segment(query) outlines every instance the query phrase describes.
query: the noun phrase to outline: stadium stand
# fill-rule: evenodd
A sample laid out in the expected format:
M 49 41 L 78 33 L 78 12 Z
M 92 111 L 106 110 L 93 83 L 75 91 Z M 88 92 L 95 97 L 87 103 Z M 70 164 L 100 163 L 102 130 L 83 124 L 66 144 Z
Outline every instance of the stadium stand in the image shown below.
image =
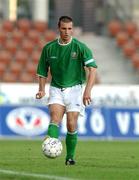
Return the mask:
M 10 63 L 10 67 L 9 67 L 11 74 L 14 74 L 17 78 L 19 76 L 22 71 L 22 67 L 23 69 L 22 65 L 17 63 L 13 61 L 14 62 Z
M 2 45 L 5 43 L 6 39 L 6 35 L 5 31 L 1 30 L 3 31 L 0 31 L 0 46 L 2 49 Z
M 22 41 L 21 48 L 21 49 L 29 54 L 31 54 L 32 53 L 34 49 L 34 45 L 32 41 L 28 38 L 26 38 Z
M 3 32 L 6 32 L 4 31 L 8 32 L 12 32 L 14 28 L 14 22 L 13 21 L 5 20 L 4 22 L 3 20 L 2 27 Z
M 0 31 L 0 81 L 3 82 L 30 82 L 35 83 L 37 80 L 35 73 L 36 75 L 36 68 L 40 55 L 41 51 L 43 47 L 47 42 L 52 40 L 56 38 L 56 33 L 50 29 L 48 29 L 48 26 L 46 22 L 38 21 L 33 21 L 26 19 L 20 19 L 15 22 L 7 20 L 1 22 Z
M 112 20 L 108 25 L 108 29 L 111 36 L 114 37 L 118 34 L 117 33 L 121 31 L 123 27 L 121 22 L 117 20 Z
M 121 31 L 117 33 L 116 37 L 116 41 L 118 46 L 121 47 L 126 44 L 124 43 L 127 43 L 128 39 L 129 38 L 127 33 L 123 31 Z
M 27 34 L 31 28 L 32 24 L 30 20 L 26 19 L 20 19 L 16 22 L 17 24 L 17 28 L 19 28 L 19 30 L 23 32 L 25 34 Z
M 27 73 L 28 72 L 24 72 L 22 73 L 21 73 L 19 78 L 19 82 L 26 83 L 32 83 L 36 82 L 36 80 L 37 78 L 33 76 L 32 75 Z
M 17 43 L 14 41 L 10 39 L 11 40 L 7 39 L 9 40 L 6 40 L 4 47 L 6 51 L 7 50 L 11 55 L 14 55 L 16 53 L 17 47 Z
M 6 65 L 7 64 L 2 63 L 1 61 L 0 64 L 0 81 L 2 76 L 3 78 L 4 71 L 5 73 Z
M 13 83 L 17 82 L 17 78 L 16 75 L 8 71 L 6 71 L 3 76 L 2 79 L 3 82 L 8 82 Z
M 46 23 L 42 21 L 37 21 L 33 22 L 33 29 L 34 29 L 39 32 L 41 33 L 45 33 L 46 31 L 47 29 L 48 31 L 47 27 L 47 23 Z
M 17 50 L 15 56 L 15 62 L 22 65 L 23 69 L 25 66 L 26 64 L 27 66 L 28 60 L 28 55 L 26 51 L 21 50 Z M 22 72 L 21 71 L 21 73 L 22 73 Z
M 133 65 L 135 69 L 139 70 L 139 52 L 137 52 L 133 54 L 131 58 L 132 62 Z
M 2 50 L 0 52 L 0 63 L 2 63 L 6 65 L 9 65 L 10 64 L 11 56 L 9 52 L 10 51 Z
M 20 44 L 22 41 L 24 36 L 23 32 L 17 29 L 15 29 L 12 33 L 12 41 L 18 44 Z
M 123 54 L 124 55 L 126 60 L 130 60 L 131 63 L 135 70 L 138 70 L 139 68 L 139 30 L 137 26 L 134 22 L 131 21 L 123 22 L 116 20 L 117 21 L 113 20 L 109 23 L 108 27 L 109 35 L 115 39 L 117 45 L 121 50 Z M 116 27 L 116 30 L 113 29 Z

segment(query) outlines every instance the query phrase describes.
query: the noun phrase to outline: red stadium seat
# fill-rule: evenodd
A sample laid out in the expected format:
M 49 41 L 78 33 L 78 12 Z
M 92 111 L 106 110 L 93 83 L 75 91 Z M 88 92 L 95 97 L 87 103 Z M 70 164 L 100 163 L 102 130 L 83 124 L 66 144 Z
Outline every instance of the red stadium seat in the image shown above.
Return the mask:
M 131 58 L 133 66 L 135 67 L 133 68 L 139 69 L 139 52 L 137 52 L 133 54 Z
M 23 74 L 22 72 L 19 78 L 19 82 L 28 83 L 33 83 L 35 80 L 35 78 L 31 75 L 25 72 Z
M 28 63 L 28 56 L 26 52 L 22 50 L 18 50 L 15 55 L 15 61 L 23 66 L 27 64 L 25 63 Z
M 133 41 L 132 40 L 128 42 L 123 46 L 123 51 L 125 56 L 129 58 L 136 52 L 136 47 Z
M 2 62 L 2 63 L 7 65 L 11 62 L 12 58 L 9 52 L 5 50 L 1 50 L 0 53 L 0 62 Z
M 23 68 L 21 64 L 16 64 L 18 63 L 14 61 L 14 62 L 11 63 L 9 67 L 11 74 L 15 74 L 13 75 L 18 76 L 20 75 L 21 72 L 22 74 Z
M 5 49 L 11 53 L 11 54 L 15 54 L 16 50 L 17 50 L 17 46 L 16 42 L 15 42 L 11 40 L 7 40 L 5 43 Z
M 137 32 L 133 35 L 133 39 L 137 47 L 139 47 L 139 32 Z
M 13 83 L 17 82 L 17 77 L 13 74 L 9 72 L 5 72 L 2 78 L 2 81 L 5 82 L 13 82 Z
M 29 62 L 26 66 L 26 72 L 31 75 L 34 76 L 35 76 L 36 72 L 36 68 L 37 68 L 36 64 L 34 64 L 31 62 Z
M 14 22 L 12 21 L 6 20 L 4 21 L 3 21 L 2 25 L 2 29 L 7 32 L 12 32 L 14 28 Z
M 43 48 L 47 42 L 45 40 L 41 40 L 38 45 L 38 50 L 41 51 L 42 51 Z
M 47 23 L 43 21 L 34 21 L 33 23 L 34 29 L 41 33 L 44 33 L 47 29 Z
M 0 77 L 2 77 L 6 69 L 6 64 L 5 64 L 2 62 L 0 62 Z
M 118 32 L 116 36 L 116 41 L 118 46 L 121 47 L 127 43 L 128 39 L 128 34 L 126 32 L 122 31 L 120 32 Z
M 35 47 L 34 46 L 33 42 L 27 39 L 23 40 L 23 41 L 21 45 L 21 48 L 26 52 L 29 54 L 31 54 L 33 51 Z
M 129 36 L 133 36 L 134 34 L 137 30 L 137 25 L 133 22 L 126 22 L 124 26 L 125 29 Z
M 32 60 L 32 63 L 36 64 L 37 66 L 41 53 L 40 51 L 34 51 L 31 56 Z
M 7 36 L 6 38 L 6 33 L 4 31 L 0 31 L 0 44 L 2 47 L 5 43 Z
M 17 25 L 19 29 L 20 30 L 24 33 L 27 34 L 29 30 L 30 30 L 32 25 L 30 21 L 31 20 L 25 19 L 20 19 L 17 21 Z
M 56 37 L 56 33 L 55 32 L 51 30 L 47 30 L 45 34 L 44 33 L 44 38 L 46 42 L 47 42 L 54 40 Z
M 24 36 L 23 32 L 16 29 L 15 29 L 12 34 L 12 39 L 14 42 L 19 44 L 20 43 L 21 43 L 24 37 Z
M 121 22 L 117 20 L 113 20 L 109 23 L 108 28 L 109 34 L 114 37 L 116 36 L 118 32 L 120 32 L 123 28 L 123 26 Z
M 35 44 L 35 43 L 38 44 L 40 40 L 40 34 L 35 30 L 31 30 L 28 32 L 28 36 L 31 41 Z

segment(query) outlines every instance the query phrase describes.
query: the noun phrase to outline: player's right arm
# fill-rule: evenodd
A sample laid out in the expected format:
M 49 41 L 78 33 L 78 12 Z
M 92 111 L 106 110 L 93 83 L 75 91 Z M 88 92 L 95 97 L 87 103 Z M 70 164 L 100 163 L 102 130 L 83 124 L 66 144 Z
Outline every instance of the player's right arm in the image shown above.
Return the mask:
M 39 89 L 37 94 L 36 95 L 36 99 L 40 99 L 45 96 L 45 90 L 46 78 L 44 77 L 39 76 L 38 79 L 39 85 Z
M 45 86 L 48 74 L 49 64 L 47 60 L 47 51 L 45 46 L 42 51 L 42 53 L 38 64 L 37 71 L 38 78 L 39 88 L 38 93 L 36 95 L 36 99 L 40 99 L 45 96 Z

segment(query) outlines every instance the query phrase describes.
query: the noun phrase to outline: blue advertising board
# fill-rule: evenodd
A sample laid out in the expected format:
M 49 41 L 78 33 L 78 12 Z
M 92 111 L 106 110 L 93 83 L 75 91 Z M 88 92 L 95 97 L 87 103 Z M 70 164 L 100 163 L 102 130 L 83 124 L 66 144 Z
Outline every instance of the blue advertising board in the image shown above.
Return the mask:
M 90 107 L 86 108 L 84 116 L 80 116 L 78 122 L 78 133 L 79 137 L 94 138 L 102 138 L 111 139 L 109 138 L 115 139 L 119 138 L 126 139 L 139 139 L 139 109 L 133 108 L 120 108 L 98 107 L 94 107 L 88 106 Z M 0 136 L 14 136 L 29 137 L 44 136 L 47 131 L 50 119 L 48 108 L 43 106 L 14 106 L 12 105 L 8 106 L 2 105 L 4 106 L 0 106 Z M 60 126 L 60 135 L 63 136 L 66 134 L 66 117 L 65 115 Z

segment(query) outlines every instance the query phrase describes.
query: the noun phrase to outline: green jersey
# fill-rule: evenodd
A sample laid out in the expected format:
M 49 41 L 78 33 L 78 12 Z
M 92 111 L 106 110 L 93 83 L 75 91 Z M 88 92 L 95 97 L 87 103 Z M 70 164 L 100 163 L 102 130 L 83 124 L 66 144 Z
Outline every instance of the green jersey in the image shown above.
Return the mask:
M 97 68 L 97 66 L 92 54 L 91 50 L 84 44 L 74 38 L 72 38 L 71 42 L 65 45 L 66 44 L 60 44 L 59 39 L 57 39 L 45 45 L 42 51 L 42 52 L 37 69 L 37 73 L 38 75 L 43 77 L 47 77 L 49 66 L 52 77 L 51 85 L 60 88 L 64 88 L 73 86 L 78 84 L 82 84 L 84 83 L 86 78 L 84 66 Z

